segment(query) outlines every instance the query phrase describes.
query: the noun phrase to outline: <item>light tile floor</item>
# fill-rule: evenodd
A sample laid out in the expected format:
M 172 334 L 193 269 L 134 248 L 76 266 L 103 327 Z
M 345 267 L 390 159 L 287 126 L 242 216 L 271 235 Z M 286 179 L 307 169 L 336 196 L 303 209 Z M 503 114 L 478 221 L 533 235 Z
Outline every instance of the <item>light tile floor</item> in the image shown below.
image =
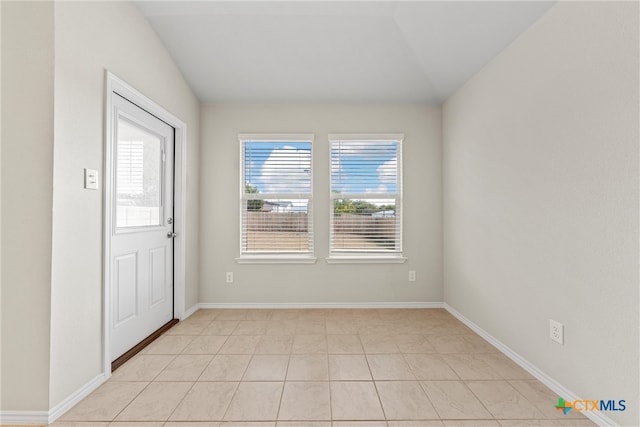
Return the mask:
M 349 427 L 510 426 L 591 426 L 595 425 L 579 413 L 564 415 L 554 408 L 557 396 L 444 310 L 438 309 L 380 309 L 286 310 L 201 310 L 174 327 L 114 373 L 108 381 L 64 415 L 54 426 L 61 427 L 102 426 L 145 427 Z

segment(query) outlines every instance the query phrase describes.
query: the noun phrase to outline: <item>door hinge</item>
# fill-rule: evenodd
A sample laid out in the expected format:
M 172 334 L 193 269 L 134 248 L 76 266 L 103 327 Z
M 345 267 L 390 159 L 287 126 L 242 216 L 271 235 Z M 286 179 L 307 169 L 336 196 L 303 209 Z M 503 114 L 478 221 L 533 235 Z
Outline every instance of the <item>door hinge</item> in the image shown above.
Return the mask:
M 162 151 L 162 161 L 165 162 L 166 160 L 166 156 L 164 151 Z

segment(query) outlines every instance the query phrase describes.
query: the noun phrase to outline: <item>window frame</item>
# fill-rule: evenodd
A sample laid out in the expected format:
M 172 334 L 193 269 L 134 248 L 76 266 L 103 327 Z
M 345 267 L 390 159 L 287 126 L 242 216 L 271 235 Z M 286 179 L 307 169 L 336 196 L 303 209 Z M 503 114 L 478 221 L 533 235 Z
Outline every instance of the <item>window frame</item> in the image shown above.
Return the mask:
M 329 168 L 329 255 L 325 260 L 328 264 L 353 263 L 404 263 L 408 259 L 404 256 L 403 237 L 404 226 L 403 211 L 404 202 L 403 191 L 403 157 L 404 133 L 381 133 L 379 134 L 328 134 Z M 400 222 L 396 224 L 396 240 L 399 244 L 399 250 L 395 252 L 353 251 L 336 251 L 333 247 L 334 213 L 334 203 L 335 199 L 347 198 L 351 195 L 358 196 L 364 195 L 357 193 L 343 193 L 337 194 L 333 193 L 333 162 L 332 157 L 333 149 L 332 144 L 337 141 L 361 141 L 382 142 L 393 141 L 398 143 L 397 166 L 397 193 L 394 197 L 401 208 L 396 208 L 396 220 Z M 370 193 L 375 196 L 383 193 Z
M 238 133 L 240 170 L 239 181 L 239 255 L 236 259 L 237 264 L 312 264 L 316 262 L 315 249 L 315 233 L 313 222 L 314 162 L 313 158 L 315 134 L 311 133 L 286 133 L 282 134 L 270 133 Z M 243 252 L 243 211 L 245 198 L 245 142 L 276 142 L 309 142 L 311 150 L 310 157 L 310 191 L 308 195 L 308 229 L 310 234 L 311 244 L 310 252 L 297 254 L 284 252 L 247 253 Z

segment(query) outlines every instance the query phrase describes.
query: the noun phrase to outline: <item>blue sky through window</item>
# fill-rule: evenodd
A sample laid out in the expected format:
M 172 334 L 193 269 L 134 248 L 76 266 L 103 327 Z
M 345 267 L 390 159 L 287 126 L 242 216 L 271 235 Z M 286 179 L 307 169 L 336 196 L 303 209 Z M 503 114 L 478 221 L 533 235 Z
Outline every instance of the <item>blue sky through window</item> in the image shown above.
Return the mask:
M 331 191 L 343 194 L 374 194 L 378 193 L 395 194 L 398 190 L 398 166 L 397 162 L 399 147 L 398 141 L 331 141 Z M 303 141 L 245 141 L 244 146 L 244 155 L 245 183 L 256 189 L 259 194 L 299 194 L 311 192 L 311 143 Z
M 395 141 L 332 141 L 331 157 L 332 171 L 332 191 L 339 193 L 371 194 L 376 193 L 397 193 L 398 187 L 398 166 L 397 162 L 399 143 Z
M 296 142 L 292 141 L 280 142 L 246 141 L 244 147 L 244 153 L 245 183 L 255 187 L 260 194 L 271 193 L 309 193 L 311 189 L 311 142 Z

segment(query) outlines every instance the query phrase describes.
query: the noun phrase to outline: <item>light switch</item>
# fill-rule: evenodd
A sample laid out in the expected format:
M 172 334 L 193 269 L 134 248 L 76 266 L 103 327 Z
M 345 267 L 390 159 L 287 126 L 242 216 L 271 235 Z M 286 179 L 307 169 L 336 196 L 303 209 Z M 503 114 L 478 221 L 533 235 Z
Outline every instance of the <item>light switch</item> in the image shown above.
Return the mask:
M 98 188 L 98 171 L 96 170 L 89 169 L 85 168 L 84 171 L 84 188 L 87 189 L 97 190 Z

